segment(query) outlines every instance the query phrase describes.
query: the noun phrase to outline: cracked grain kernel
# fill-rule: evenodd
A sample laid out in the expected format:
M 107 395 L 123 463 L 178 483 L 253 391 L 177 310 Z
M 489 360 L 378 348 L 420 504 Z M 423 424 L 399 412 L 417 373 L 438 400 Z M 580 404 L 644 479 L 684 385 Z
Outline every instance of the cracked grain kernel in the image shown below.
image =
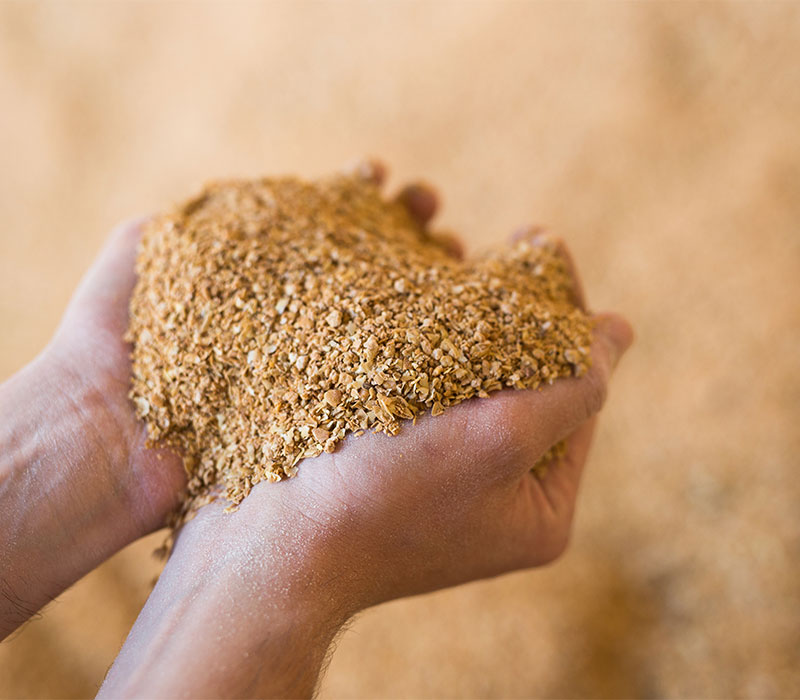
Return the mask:
M 329 326 L 335 328 L 340 326 L 342 322 L 342 315 L 340 311 L 336 310 L 333 310 L 326 316 L 326 320 Z
M 320 442 L 324 442 L 328 440 L 330 436 L 330 432 L 323 428 L 318 427 L 311 431 L 313 436 L 316 441 Z
M 133 343 L 131 396 L 154 444 L 172 446 L 183 453 L 189 484 L 175 526 L 219 492 L 237 505 L 258 482 L 294 476 L 301 460 L 333 449 L 346 435 L 371 430 L 395 435 L 403 422 L 429 410 L 436 417 L 463 400 L 488 396 L 506 385 L 531 390 L 563 377 L 584 375 L 590 364 L 591 320 L 575 306 L 572 280 L 554 241 L 520 242 L 475 261 L 457 262 L 435 236 L 425 235 L 400 203 L 382 200 L 374 182 L 341 175 L 310 183 L 291 178 L 211 182 L 200 195 L 147 223 L 142 239 L 127 337 Z
M 329 390 L 325 393 L 324 398 L 325 402 L 334 407 L 340 404 L 343 396 L 341 391 L 337 390 Z

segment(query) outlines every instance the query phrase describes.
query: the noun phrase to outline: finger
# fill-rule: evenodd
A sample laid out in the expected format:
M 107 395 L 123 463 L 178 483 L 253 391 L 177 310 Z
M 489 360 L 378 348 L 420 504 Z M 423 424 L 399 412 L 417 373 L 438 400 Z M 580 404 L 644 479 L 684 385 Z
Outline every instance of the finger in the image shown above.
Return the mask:
M 512 244 L 521 240 L 529 240 L 533 245 L 550 243 L 554 244 L 556 251 L 564 262 L 569 276 L 573 284 L 572 293 L 573 297 L 572 301 L 579 308 L 586 311 L 588 307 L 582 282 L 570 251 L 563 240 L 547 232 L 544 227 L 534 225 L 518 228 L 511 237 Z
M 444 249 L 448 255 L 458 260 L 463 260 L 465 256 L 465 251 L 463 243 L 458 236 L 450 232 L 437 231 L 429 233 L 429 237 Z
M 424 228 L 434 216 L 438 207 L 438 198 L 435 190 L 427 185 L 418 183 L 407 186 L 397 195 L 396 200 L 404 206 L 419 225 Z M 425 231 L 429 238 L 439 245 L 449 256 L 462 261 L 465 255 L 464 245 L 458 236 L 449 231 Z
M 566 440 L 566 451 L 564 455 L 547 465 L 545 473 L 540 478 L 531 474 L 532 478 L 538 478 L 547 495 L 548 500 L 554 509 L 565 510 L 571 515 L 583 471 L 588 455 L 597 421 L 597 416 L 593 416 L 576 429 Z
M 523 421 L 515 427 L 515 431 L 526 454 L 538 456 L 543 455 L 551 446 L 564 439 L 599 412 L 605 401 L 611 374 L 622 356 L 632 342 L 632 330 L 627 321 L 615 314 L 605 314 L 595 318 L 596 323 L 591 351 L 592 365 L 587 373 L 580 377 L 560 379 L 539 391 L 523 391 L 506 394 L 502 402 L 497 402 L 495 410 L 508 411 L 509 407 L 503 406 L 503 402 L 518 401 L 525 405 L 516 407 L 509 414 L 524 416 Z M 521 470 L 525 471 L 532 465 L 520 464 Z M 505 391 L 497 395 L 502 398 Z
M 404 206 L 422 228 L 433 218 L 438 206 L 438 199 L 435 190 L 429 186 L 421 183 L 417 183 L 406 186 L 397 196 L 396 200 Z
M 553 555 L 558 556 L 566 546 L 574 517 L 581 474 L 588 455 L 597 419 L 596 415 L 584 423 L 566 439 L 566 452 L 562 457 L 553 459 L 546 465 L 544 474 L 529 472 L 522 478 L 531 480 L 531 492 L 541 494 L 542 498 L 537 507 L 545 510 L 563 526 L 562 533 L 567 536 L 559 542 Z
M 562 239 L 556 239 L 556 248 L 558 253 L 564 261 L 568 274 L 572 281 L 572 287 L 573 303 L 583 311 L 587 311 L 587 305 L 585 293 L 583 285 L 572 256 L 568 248 Z
M 128 302 L 136 281 L 135 264 L 137 250 L 145 218 L 139 218 L 121 224 L 114 228 L 105 245 L 80 284 L 68 307 L 67 316 L 74 314 L 88 314 L 101 321 L 107 323 L 109 328 L 120 335 L 124 334 L 128 323 Z
M 541 420 L 550 428 L 543 433 L 552 435 L 547 444 L 552 444 L 570 434 L 580 425 L 600 411 L 605 402 L 610 378 L 620 359 L 632 343 L 633 333 L 629 323 L 619 315 L 608 313 L 593 317 L 595 324 L 591 349 L 591 368 L 581 377 L 559 379 L 538 393 L 542 404 L 541 409 L 547 408 Z

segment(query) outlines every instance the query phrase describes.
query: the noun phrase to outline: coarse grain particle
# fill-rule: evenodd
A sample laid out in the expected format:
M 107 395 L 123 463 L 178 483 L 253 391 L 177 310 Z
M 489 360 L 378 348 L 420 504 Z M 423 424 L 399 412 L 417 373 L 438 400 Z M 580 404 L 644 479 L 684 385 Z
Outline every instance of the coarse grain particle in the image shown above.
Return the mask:
M 590 364 L 591 320 L 575 305 L 573 285 L 556 243 L 546 238 L 517 241 L 512 247 L 466 264 L 451 257 L 446 246 L 417 226 L 401 203 L 384 201 L 374 183 L 355 174 L 308 183 L 292 178 L 213 182 L 198 196 L 149 222 L 145 230 L 137 263 L 138 280 L 132 299 L 128 338 L 133 344 L 132 397 L 138 416 L 146 422 L 151 444 L 176 447 L 183 455 L 189 480 L 178 523 L 220 489 L 236 505 L 257 482 L 294 476 L 300 460 L 331 450 L 349 433 L 376 430 L 396 435 L 402 422 L 428 411 L 436 417 L 457 403 L 509 387 L 530 390 L 563 377 L 583 374 Z M 547 453 L 536 469 L 559 457 L 559 446 Z
M 330 406 L 337 406 L 341 402 L 343 397 L 342 392 L 337 389 L 332 389 L 325 392 L 324 399 Z

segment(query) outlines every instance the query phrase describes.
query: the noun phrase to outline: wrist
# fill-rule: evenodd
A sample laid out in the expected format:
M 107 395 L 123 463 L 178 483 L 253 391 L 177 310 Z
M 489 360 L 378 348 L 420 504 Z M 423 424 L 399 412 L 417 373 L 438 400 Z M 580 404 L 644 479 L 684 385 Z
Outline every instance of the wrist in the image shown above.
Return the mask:
M 0 386 L 0 515 L 4 523 L 4 532 L 0 542 L 3 566 L 1 583 L 7 595 L 0 602 L 0 637 L 4 636 L 47 602 L 115 551 L 140 535 L 135 522 L 125 516 L 128 493 L 116 478 L 112 465 L 127 460 L 127 448 L 116 440 L 114 435 L 104 436 L 102 431 L 109 417 L 101 413 L 103 398 L 97 391 L 63 374 L 48 351 Z
M 239 521 L 236 513 L 225 513 L 221 504 L 206 505 L 183 529 L 167 565 L 102 690 L 108 696 L 187 695 L 206 694 L 280 696 L 311 695 L 331 641 L 353 612 L 338 588 L 331 557 L 314 545 L 297 548 L 278 506 L 268 511 L 262 501 L 260 510 L 270 522 L 266 531 L 264 519 Z M 174 674 L 177 667 L 183 668 L 182 674 Z
M 283 609 L 302 612 L 305 621 L 324 627 L 338 627 L 361 609 L 360 598 L 340 555 L 341 551 L 318 520 L 298 514 L 296 504 L 282 494 L 282 483 L 263 483 L 233 512 L 225 512 L 225 502 L 214 502 L 200 509 L 194 518 L 184 525 L 178 536 L 170 561 L 175 569 L 203 571 L 203 582 L 224 582 L 226 587 L 234 580 L 253 614 L 266 614 Z

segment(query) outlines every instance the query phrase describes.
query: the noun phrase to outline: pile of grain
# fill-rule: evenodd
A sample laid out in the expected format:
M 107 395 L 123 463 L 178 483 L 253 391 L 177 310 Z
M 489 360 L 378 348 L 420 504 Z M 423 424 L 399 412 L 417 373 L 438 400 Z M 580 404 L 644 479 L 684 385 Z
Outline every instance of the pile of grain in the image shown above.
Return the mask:
M 372 429 L 396 434 L 402 422 L 428 410 L 435 416 L 456 403 L 508 387 L 531 389 L 560 377 L 583 374 L 589 363 L 591 321 L 574 305 L 571 278 L 554 242 L 521 240 L 508 249 L 471 263 L 457 261 L 416 223 L 402 205 L 382 199 L 375 183 L 357 176 L 340 175 L 312 184 L 290 178 L 210 183 L 199 196 L 152 221 L 144 233 L 137 268 L 139 280 L 132 298 L 129 338 L 133 343 L 132 396 L 138 415 L 146 421 L 152 443 L 177 448 L 184 456 L 189 482 L 183 516 L 221 490 L 235 504 L 258 482 L 295 475 L 299 461 L 333 449 L 348 433 Z

